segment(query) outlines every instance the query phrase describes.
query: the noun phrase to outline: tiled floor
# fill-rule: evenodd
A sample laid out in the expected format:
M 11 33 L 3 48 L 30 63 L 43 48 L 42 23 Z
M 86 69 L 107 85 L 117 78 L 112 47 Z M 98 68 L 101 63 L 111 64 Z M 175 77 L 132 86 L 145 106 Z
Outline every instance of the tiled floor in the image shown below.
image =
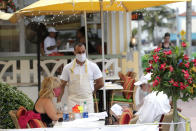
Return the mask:
M 188 117 L 191 121 L 191 123 L 192 131 L 196 131 L 196 98 L 193 100 L 188 101 L 190 102 L 185 102 L 179 101 L 178 103 L 178 107 L 182 109 L 182 112 L 181 112 L 184 116 Z

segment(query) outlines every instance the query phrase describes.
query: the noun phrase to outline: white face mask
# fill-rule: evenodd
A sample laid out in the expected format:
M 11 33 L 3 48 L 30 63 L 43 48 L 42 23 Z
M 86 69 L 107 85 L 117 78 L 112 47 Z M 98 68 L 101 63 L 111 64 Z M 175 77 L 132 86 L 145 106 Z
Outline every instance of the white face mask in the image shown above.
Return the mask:
M 84 62 L 86 59 L 86 54 L 84 53 L 82 54 L 76 54 L 76 59 L 81 62 Z
M 145 91 L 144 92 L 141 88 L 141 93 L 143 96 L 147 96 L 149 93 Z

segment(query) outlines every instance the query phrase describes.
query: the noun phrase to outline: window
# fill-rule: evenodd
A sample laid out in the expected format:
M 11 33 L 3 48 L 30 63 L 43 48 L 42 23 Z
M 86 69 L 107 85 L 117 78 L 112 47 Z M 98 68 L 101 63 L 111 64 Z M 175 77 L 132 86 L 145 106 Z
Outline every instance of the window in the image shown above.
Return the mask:
M 0 25 L 0 52 L 19 52 L 19 47 L 20 49 L 19 42 L 19 29 L 17 25 Z

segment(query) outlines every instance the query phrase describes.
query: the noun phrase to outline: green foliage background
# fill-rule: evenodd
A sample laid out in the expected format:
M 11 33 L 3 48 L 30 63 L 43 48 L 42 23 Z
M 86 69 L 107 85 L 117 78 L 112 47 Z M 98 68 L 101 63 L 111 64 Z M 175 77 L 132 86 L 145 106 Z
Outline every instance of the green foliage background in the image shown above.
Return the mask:
M 9 111 L 12 110 L 16 110 L 21 106 L 25 107 L 26 109 L 31 110 L 33 109 L 33 105 L 34 105 L 33 101 L 26 95 L 20 91 L 15 87 L 13 87 L 5 83 L 0 83 L 0 129 L 6 129 L 15 128 L 14 123 L 13 123 L 11 118 L 9 114 Z

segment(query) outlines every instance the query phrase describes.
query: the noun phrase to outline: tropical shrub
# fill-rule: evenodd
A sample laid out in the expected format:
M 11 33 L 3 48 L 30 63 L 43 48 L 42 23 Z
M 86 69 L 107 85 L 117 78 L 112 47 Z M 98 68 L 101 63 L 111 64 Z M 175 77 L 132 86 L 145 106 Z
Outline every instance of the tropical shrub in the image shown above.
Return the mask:
M 15 128 L 14 123 L 13 123 L 11 118 L 9 114 L 9 111 L 12 110 L 16 110 L 21 106 L 25 107 L 26 109 L 31 110 L 33 109 L 33 105 L 34 105 L 33 101 L 26 95 L 20 91 L 15 87 L 13 87 L 5 83 L 0 83 L 0 129 L 4 129 Z

